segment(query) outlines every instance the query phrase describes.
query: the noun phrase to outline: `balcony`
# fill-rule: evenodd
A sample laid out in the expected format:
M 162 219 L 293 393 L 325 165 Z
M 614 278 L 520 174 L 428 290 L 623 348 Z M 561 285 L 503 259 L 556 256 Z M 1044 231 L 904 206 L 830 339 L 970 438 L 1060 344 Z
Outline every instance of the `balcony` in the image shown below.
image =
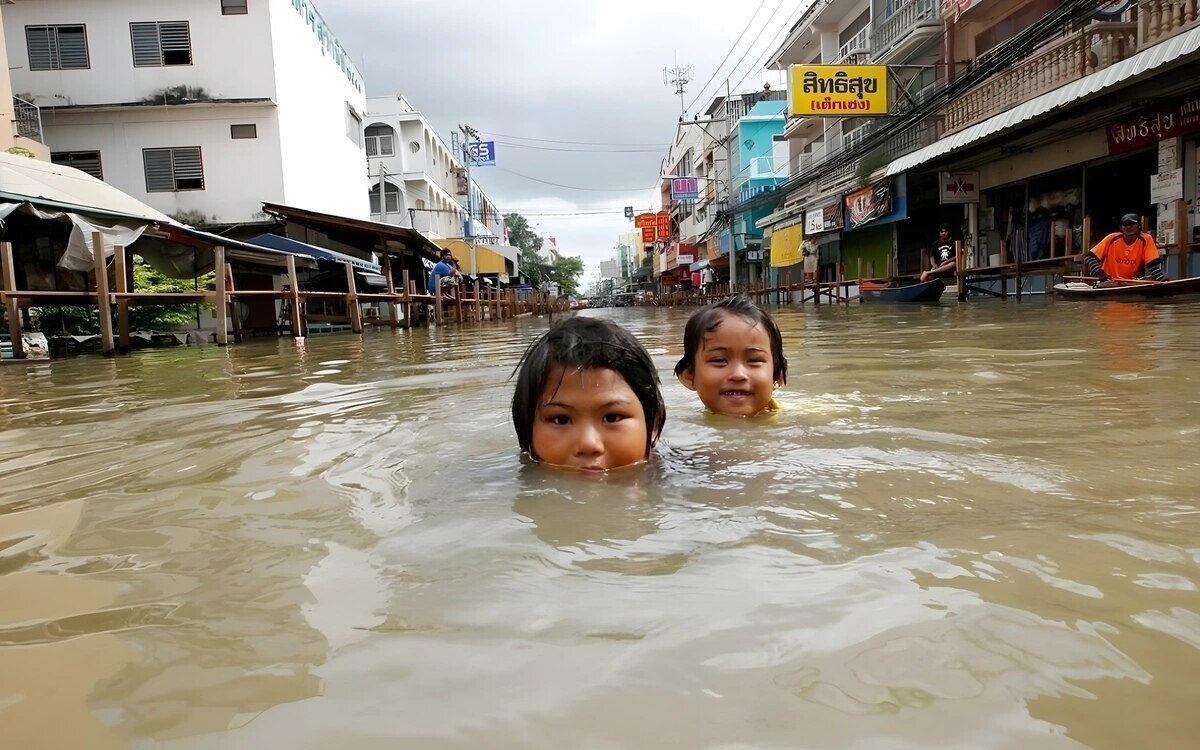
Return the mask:
M 839 48 L 838 59 L 838 64 L 854 64 L 867 61 L 864 59 L 860 60 L 858 56 L 869 56 L 871 49 L 871 39 L 870 26 L 868 25 L 858 32 L 849 40 Z M 852 56 L 856 59 L 851 60 Z
M 16 135 L 36 141 L 44 144 L 43 137 L 41 116 L 39 107 L 19 97 L 13 96 L 13 103 L 15 131 Z
M 941 31 L 941 5 L 939 0 L 910 0 L 897 8 L 893 14 L 877 25 L 871 40 L 877 62 L 886 62 L 904 58 L 927 42 L 939 38 Z
M 1101 22 L 1093 24 L 1081 31 L 1066 37 L 1053 46 L 997 75 L 948 105 L 945 110 L 945 129 L 947 133 L 955 132 L 1029 100 L 1110 66 L 1133 55 L 1137 50 L 1137 29 L 1134 24 Z
M 1196 0 L 1141 0 L 1138 4 L 1138 16 L 1140 23 L 1138 39 L 1142 47 L 1155 44 L 1194 26 L 1200 18 L 1200 2 Z

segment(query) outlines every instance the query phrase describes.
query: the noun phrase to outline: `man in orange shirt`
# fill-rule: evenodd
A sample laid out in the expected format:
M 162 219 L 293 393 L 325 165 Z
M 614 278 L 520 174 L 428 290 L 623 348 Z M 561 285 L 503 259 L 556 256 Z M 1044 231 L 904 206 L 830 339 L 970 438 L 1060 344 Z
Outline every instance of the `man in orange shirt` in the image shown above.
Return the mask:
M 1150 277 L 1159 281 L 1167 281 L 1159 253 L 1151 235 L 1141 231 L 1139 216 L 1133 212 L 1122 216 L 1120 231 L 1108 235 L 1085 255 L 1085 265 L 1088 275 L 1097 278 L 1096 286 L 1110 286 L 1119 281 Z

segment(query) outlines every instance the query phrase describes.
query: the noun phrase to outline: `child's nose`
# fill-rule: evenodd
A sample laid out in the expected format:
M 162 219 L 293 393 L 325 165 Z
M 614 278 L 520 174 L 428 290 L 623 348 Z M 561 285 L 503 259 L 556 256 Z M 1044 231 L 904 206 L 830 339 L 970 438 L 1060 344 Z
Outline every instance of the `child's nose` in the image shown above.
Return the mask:
M 586 424 L 581 426 L 576 446 L 577 453 L 581 455 L 595 455 L 603 452 L 603 441 L 599 430 L 595 425 Z

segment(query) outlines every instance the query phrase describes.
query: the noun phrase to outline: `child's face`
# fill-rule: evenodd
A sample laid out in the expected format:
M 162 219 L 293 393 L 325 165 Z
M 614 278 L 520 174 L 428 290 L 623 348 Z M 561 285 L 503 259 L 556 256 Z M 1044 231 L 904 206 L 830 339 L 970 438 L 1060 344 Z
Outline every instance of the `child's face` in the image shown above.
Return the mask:
M 715 413 L 733 416 L 754 416 L 769 407 L 775 386 L 773 362 L 769 335 L 763 327 L 737 315 L 724 313 L 718 327 L 704 336 L 700 349 L 696 355 L 694 369 L 682 372 L 679 379 L 688 388 L 695 391 L 706 407 Z
M 648 452 L 647 424 L 644 410 L 635 393 L 621 375 L 610 369 L 569 370 L 556 366 L 549 374 L 546 387 L 539 400 L 533 426 L 531 446 L 534 457 L 547 464 L 595 472 L 631 465 L 644 461 Z

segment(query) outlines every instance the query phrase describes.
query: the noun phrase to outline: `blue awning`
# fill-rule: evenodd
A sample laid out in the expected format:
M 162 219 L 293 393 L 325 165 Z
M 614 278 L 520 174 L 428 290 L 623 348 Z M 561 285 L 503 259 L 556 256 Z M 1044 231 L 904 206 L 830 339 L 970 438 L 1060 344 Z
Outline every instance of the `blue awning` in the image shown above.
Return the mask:
M 354 267 L 375 274 L 381 274 L 380 265 L 359 258 L 305 243 L 275 234 L 266 233 L 246 241 L 250 244 L 290 254 L 339 263 L 349 263 Z

